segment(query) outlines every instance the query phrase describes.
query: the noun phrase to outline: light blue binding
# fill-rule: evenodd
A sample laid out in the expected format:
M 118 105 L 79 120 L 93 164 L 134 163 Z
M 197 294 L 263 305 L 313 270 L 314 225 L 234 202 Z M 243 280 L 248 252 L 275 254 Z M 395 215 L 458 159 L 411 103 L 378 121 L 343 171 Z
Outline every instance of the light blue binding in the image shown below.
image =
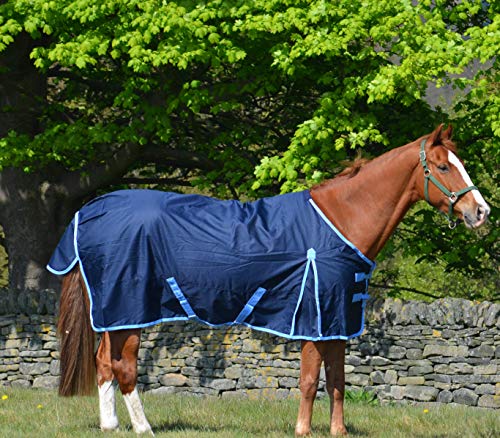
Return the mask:
M 47 263 L 46 267 L 48 271 L 56 275 L 64 275 L 71 271 L 78 262 L 79 261 L 77 243 L 77 239 L 78 219 L 79 215 L 78 210 L 75 214 L 73 223 L 74 227 L 73 232 L 73 242 L 75 257 L 71 262 L 65 269 L 61 270 L 57 270 L 53 268 Z
M 316 251 L 311 247 L 307 252 L 307 262 L 304 273 L 301 285 L 301 288 L 293 316 L 292 323 L 290 331 L 290 336 L 293 336 L 295 331 L 296 316 L 300 307 L 303 298 L 306 282 L 309 274 L 310 266 L 312 265 L 313 272 L 314 276 L 314 283 L 315 299 L 318 318 L 317 323 L 318 333 L 319 337 L 322 337 L 322 328 L 321 312 L 319 298 L 319 285 L 317 268 L 315 260 L 316 258 Z
M 326 216 L 323 212 L 317 205 L 312 198 L 308 201 L 323 220 L 336 234 L 343 241 L 356 252 L 357 255 L 371 267 L 371 273 L 375 269 L 376 263 L 363 254 L 355 245 L 344 236 Z
M 322 331 L 322 321 L 320 304 L 319 295 L 319 286 L 318 273 L 315 258 L 316 260 L 316 251 L 312 248 L 310 248 L 307 253 L 309 262 L 309 259 L 313 268 L 314 280 L 314 285 L 315 297 L 317 313 L 317 318 L 318 316 L 317 323 L 318 334 L 321 338 L 323 336 Z
M 79 217 L 79 211 L 76 211 L 74 219 L 74 230 L 73 241 L 75 256 L 75 258 L 78 262 L 80 271 L 84 281 L 90 305 L 89 314 L 91 325 L 94 331 L 99 332 L 106 331 L 97 329 L 94 323 L 93 314 L 94 303 L 93 302 L 90 285 L 88 280 L 81 260 L 79 255 L 78 244 L 78 239 Z
M 64 275 L 71 271 L 73 268 L 78 262 L 78 258 L 76 256 L 71 263 L 70 263 L 66 269 L 62 270 L 57 270 L 53 269 L 50 265 L 46 265 L 46 269 L 50 272 L 56 275 Z

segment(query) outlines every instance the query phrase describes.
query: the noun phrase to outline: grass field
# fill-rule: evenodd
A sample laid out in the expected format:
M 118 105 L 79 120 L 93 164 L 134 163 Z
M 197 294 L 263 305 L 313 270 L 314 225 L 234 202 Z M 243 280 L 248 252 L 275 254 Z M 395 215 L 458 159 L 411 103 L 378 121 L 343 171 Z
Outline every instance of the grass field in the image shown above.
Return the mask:
M 143 398 L 147 415 L 157 437 L 292 437 L 294 433 L 294 423 L 298 406 L 298 401 L 257 401 L 156 395 L 145 393 Z M 131 431 L 130 421 L 120 394 L 117 399 L 121 431 L 102 435 L 98 427 L 98 397 L 59 398 L 55 392 L 20 389 L 0 388 L 0 437 L 81 437 L 110 436 L 116 438 L 137 436 Z M 500 416 L 498 412 L 460 407 L 380 406 L 359 402 L 349 402 L 346 407 L 346 420 L 351 437 L 469 437 L 473 438 L 488 437 L 500 437 Z M 328 418 L 329 406 L 326 398 L 316 401 L 313 423 L 313 437 L 328 437 Z

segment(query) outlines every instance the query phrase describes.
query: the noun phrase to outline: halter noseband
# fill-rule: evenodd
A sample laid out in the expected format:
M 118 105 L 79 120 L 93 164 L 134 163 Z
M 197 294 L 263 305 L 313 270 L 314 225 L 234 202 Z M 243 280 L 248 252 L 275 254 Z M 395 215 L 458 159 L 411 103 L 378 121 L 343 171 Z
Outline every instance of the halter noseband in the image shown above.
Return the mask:
M 421 143 L 420 154 L 420 161 L 424 170 L 424 192 L 425 200 L 430 204 L 428 193 L 429 180 L 444 194 L 447 196 L 449 201 L 448 214 L 443 213 L 448 219 L 450 229 L 456 228 L 457 222 L 453 220 L 453 206 L 464 194 L 472 190 L 478 190 L 476 186 L 469 186 L 457 192 L 451 192 L 438 181 L 432 174 L 427 164 L 425 149 L 426 139 L 423 139 Z

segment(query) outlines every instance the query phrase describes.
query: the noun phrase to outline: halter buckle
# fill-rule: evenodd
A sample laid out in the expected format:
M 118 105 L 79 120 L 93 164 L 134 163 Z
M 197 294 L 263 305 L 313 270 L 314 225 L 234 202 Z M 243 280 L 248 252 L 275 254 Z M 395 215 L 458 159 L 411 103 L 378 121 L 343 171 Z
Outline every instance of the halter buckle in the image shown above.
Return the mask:
M 448 225 L 449 229 L 453 230 L 454 229 L 455 229 L 458 223 L 457 221 L 454 221 L 450 219 L 448 219 Z
M 449 197 L 449 201 L 453 204 L 458 200 L 458 197 L 456 193 L 454 192 L 452 192 Z
M 429 168 L 425 168 L 424 171 L 424 177 L 429 178 L 431 174 L 431 170 Z
M 426 154 L 425 150 L 421 150 L 419 153 L 421 163 L 422 161 L 423 163 L 426 159 Z

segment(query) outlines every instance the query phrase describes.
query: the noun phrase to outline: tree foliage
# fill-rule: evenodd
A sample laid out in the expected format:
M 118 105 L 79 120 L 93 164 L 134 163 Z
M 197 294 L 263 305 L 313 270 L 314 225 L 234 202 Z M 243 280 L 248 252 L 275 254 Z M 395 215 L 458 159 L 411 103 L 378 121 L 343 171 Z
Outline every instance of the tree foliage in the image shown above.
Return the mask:
M 10 129 L 0 139 L 0 169 L 16 169 L 42 176 L 43 183 L 79 201 L 111 186 L 130 183 L 165 183 L 168 188 L 191 184 L 221 197 L 249 198 L 273 193 L 300 190 L 335 174 L 342 160 L 353 156 L 356 147 L 373 156 L 431 131 L 439 121 L 454 121 L 459 143 L 468 146 L 461 154 L 487 197 L 497 195 L 495 181 L 500 133 L 497 55 L 500 51 L 500 17 L 497 4 L 482 1 L 426 0 L 418 2 L 391 0 L 376 2 L 353 0 L 160 1 L 78 0 L 8 0 L 0 3 L 0 59 L 25 36 L 29 36 L 31 61 L 47 90 L 36 97 L 40 103 L 35 129 Z M 411 253 L 444 259 L 451 269 L 492 268 L 497 252 L 495 230 L 484 236 L 456 232 L 443 237 L 430 223 L 435 221 L 425 209 L 409 218 L 401 242 Z M 427 103 L 428 83 L 454 87 L 457 98 L 444 109 Z M 71 195 L 67 176 L 77 174 L 80 190 Z M 0 62 L 0 75 L 16 67 Z M 4 103 L 1 113 L 16 112 L 16 107 Z M 467 246 L 467 258 L 458 252 Z M 424 248 L 421 242 L 436 242 Z M 425 238 L 415 240 L 411 232 Z

